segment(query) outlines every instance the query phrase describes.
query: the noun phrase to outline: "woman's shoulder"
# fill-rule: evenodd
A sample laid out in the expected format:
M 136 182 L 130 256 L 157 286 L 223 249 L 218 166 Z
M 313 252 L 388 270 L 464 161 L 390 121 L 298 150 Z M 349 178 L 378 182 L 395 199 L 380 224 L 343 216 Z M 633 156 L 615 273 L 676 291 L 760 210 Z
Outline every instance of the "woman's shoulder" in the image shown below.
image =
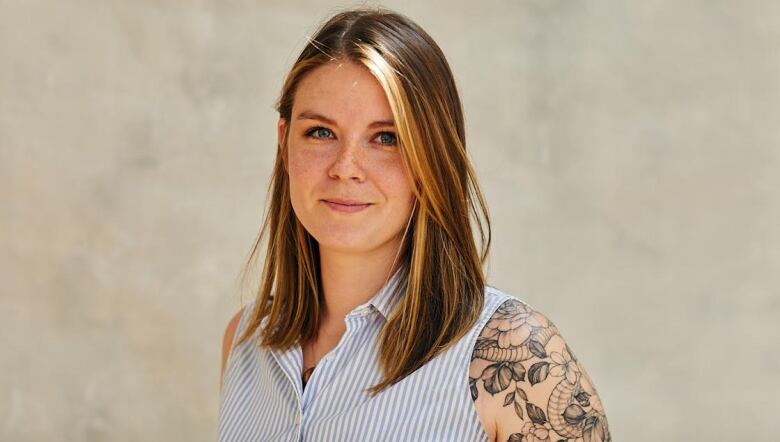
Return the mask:
M 500 440 L 524 440 L 533 433 L 537 438 L 556 440 L 583 437 L 587 440 L 610 440 L 604 409 L 591 379 L 554 323 L 547 316 L 524 301 L 492 287 L 491 292 L 504 296 L 481 330 L 473 348 L 469 376 L 472 397 L 484 423 Z
M 483 318 L 487 319 L 488 323 L 500 317 L 504 317 L 511 312 L 521 312 L 526 313 L 535 312 L 541 315 L 541 313 L 536 311 L 532 306 L 521 297 L 511 293 L 502 290 L 493 286 L 485 285 L 485 301 L 483 311 Z
M 247 306 L 244 306 L 235 313 L 228 322 L 223 335 L 222 344 L 221 371 L 220 369 L 221 377 L 220 385 L 222 384 L 222 380 L 227 362 L 235 341 L 238 329 L 242 319 L 246 311 Z
M 228 322 L 223 337 L 223 347 L 222 351 L 223 359 L 223 369 L 230 352 L 233 348 L 238 337 L 240 336 L 247 321 L 247 316 L 253 311 L 255 300 L 252 300 L 235 312 Z

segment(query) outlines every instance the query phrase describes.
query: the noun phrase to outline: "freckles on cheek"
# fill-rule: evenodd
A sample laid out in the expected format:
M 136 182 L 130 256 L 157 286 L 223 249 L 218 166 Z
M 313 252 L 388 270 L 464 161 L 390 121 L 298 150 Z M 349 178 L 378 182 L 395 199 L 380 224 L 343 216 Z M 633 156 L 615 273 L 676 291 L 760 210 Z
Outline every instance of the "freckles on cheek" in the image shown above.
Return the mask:
M 403 164 L 400 159 L 393 159 L 395 160 L 383 162 L 382 164 L 377 164 L 375 176 L 377 180 L 381 181 L 385 188 L 392 189 L 396 192 L 402 194 L 406 193 L 411 187 L 411 178 L 408 177 L 404 169 Z
M 308 160 L 300 155 L 290 155 L 290 172 L 291 178 L 298 177 L 304 178 L 312 173 L 313 169 L 313 163 L 310 159 Z
M 316 189 L 321 181 L 318 162 L 308 156 L 302 155 L 296 156 L 291 154 L 289 168 L 289 179 L 291 192 L 293 193 L 292 198 L 302 201 L 309 198 L 312 194 L 317 194 Z

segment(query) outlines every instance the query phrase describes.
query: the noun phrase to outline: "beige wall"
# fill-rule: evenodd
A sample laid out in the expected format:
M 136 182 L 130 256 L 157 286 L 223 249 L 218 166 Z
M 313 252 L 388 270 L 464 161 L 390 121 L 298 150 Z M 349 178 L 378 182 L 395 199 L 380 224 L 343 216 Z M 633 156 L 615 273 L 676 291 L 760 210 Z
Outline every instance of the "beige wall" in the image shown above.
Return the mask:
M 384 3 L 412 16 L 440 42 L 456 73 L 467 114 L 469 147 L 492 211 L 494 242 L 489 272 L 492 284 L 525 300 L 554 320 L 591 374 L 604 401 L 616 441 L 694 440 L 776 440 L 780 328 L 780 7 L 777 2 L 673 1 L 441 1 L 431 2 L 396 1 Z M 220 339 L 228 318 L 250 295 L 240 293 L 236 275 L 258 228 L 275 147 L 273 104 L 284 73 L 319 20 L 344 3 L 292 1 L 62 1 L 0 0 L 0 419 L 0 441 L 215 440 Z

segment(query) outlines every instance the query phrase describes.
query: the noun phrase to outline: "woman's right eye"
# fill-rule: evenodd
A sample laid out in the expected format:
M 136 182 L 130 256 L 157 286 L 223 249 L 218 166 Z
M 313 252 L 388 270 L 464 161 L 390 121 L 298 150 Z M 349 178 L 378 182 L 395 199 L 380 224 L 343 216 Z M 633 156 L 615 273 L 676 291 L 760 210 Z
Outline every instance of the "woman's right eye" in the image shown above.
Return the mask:
M 331 131 L 329 129 L 322 127 L 316 127 L 307 131 L 306 134 L 308 137 L 319 138 L 332 138 L 327 134 L 331 134 Z

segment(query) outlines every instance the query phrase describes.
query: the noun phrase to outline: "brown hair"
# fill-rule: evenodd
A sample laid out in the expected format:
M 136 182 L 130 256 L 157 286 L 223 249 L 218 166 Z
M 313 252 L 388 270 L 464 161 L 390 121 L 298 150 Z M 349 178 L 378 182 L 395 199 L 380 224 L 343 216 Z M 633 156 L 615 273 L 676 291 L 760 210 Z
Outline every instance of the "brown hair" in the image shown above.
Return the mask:
M 332 60 L 344 60 L 362 64 L 371 72 L 385 91 L 394 117 L 403 163 L 414 179 L 413 190 L 416 200 L 408 229 L 402 240 L 405 292 L 398 307 L 385 324 L 380 336 L 380 362 L 385 378 L 368 390 L 375 394 L 404 378 L 459 340 L 475 323 L 483 307 L 485 280 L 483 269 L 490 246 L 490 225 L 487 208 L 466 152 L 463 111 L 452 73 L 441 49 L 421 27 L 405 16 L 381 7 L 362 7 L 337 13 L 324 23 L 306 45 L 287 76 L 276 106 L 281 118 L 290 121 L 296 87 L 307 73 Z M 283 350 L 311 337 L 318 330 L 322 297 L 319 274 L 319 254 L 317 242 L 304 228 L 295 215 L 290 201 L 289 182 L 285 164 L 286 142 L 278 147 L 276 160 L 268 190 L 268 204 L 263 225 L 244 268 L 244 277 L 254 259 L 263 236 L 269 234 L 266 257 L 253 311 L 236 346 L 261 329 L 261 345 Z M 470 221 L 472 214 L 478 227 L 482 247 L 481 255 L 476 246 Z M 265 317 L 268 326 L 260 327 Z

